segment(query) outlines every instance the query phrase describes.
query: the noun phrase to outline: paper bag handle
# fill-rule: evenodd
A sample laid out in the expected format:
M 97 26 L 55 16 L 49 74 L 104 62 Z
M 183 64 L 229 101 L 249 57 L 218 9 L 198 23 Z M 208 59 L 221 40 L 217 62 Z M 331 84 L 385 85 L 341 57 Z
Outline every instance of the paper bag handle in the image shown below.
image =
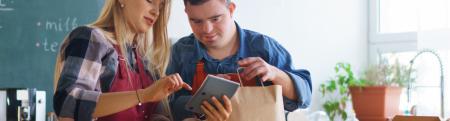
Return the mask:
M 243 84 L 240 74 L 240 72 L 239 71 L 243 69 L 243 67 L 238 67 L 238 69 L 236 70 L 238 77 L 238 78 L 240 82 L 242 88 L 244 86 L 244 82 Z M 262 87 L 264 87 L 264 85 L 262 81 L 258 80 L 256 80 L 260 82 Z
M 239 67 L 236 72 L 237 72 L 239 81 L 240 81 L 241 87 L 244 87 L 244 83 L 242 83 L 242 79 L 241 79 L 239 70 L 243 69 L 243 67 Z M 269 97 L 266 95 L 270 93 L 271 92 L 267 92 L 264 85 L 262 81 L 258 80 L 256 80 L 260 82 L 263 89 L 264 90 L 265 90 L 264 94 L 263 92 L 264 96 Z

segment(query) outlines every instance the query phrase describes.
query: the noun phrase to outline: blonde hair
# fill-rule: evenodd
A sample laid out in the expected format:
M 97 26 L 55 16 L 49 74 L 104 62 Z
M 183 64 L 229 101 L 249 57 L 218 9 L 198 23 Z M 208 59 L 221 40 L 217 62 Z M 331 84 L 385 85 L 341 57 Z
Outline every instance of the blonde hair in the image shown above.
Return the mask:
M 144 33 L 138 33 L 137 38 L 136 44 L 138 53 L 142 56 L 142 58 L 148 61 L 146 66 L 148 70 L 149 70 L 153 77 L 161 77 L 166 76 L 165 72 L 167 67 L 169 63 L 170 55 L 170 48 L 171 44 L 168 36 L 167 27 L 168 21 L 170 14 L 171 0 L 163 0 L 163 3 L 160 7 L 159 15 L 153 27 L 148 31 Z M 123 15 L 123 11 L 118 0 L 105 0 L 103 8 L 97 20 L 89 25 L 96 28 L 100 28 L 111 43 L 120 46 L 122 55 L 127 55 L 126 50 L 127 42 L 126 38 L 133 38 L 131 37 L 127 37 L 131 31 Z M 57 83 L 60 77 L 61 70 L 63 66 L 63 61 L 64 53 L 62 52 L 56 56 L 57 58 L 55 66 L 54 83 L 54 89 L 56 90 Z M 170 110 L 169 106 L 168 99 L 164 99 L 162 102 L 164 106 L 164 112 L 169 114 L 170 118 L 172 118 L 170 115 Z M 66 45 L 67 41 L 66 41 L 61 45 Z M 61 49 L 62 50 L 66 47 L 62 46 Z M 113 33 L 107 31 L 109 30 Z

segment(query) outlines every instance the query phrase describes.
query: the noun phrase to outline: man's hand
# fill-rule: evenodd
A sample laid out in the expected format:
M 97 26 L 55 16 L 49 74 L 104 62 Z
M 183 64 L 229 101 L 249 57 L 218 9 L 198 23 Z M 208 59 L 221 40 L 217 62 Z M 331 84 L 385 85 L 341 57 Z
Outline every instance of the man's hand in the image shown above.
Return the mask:
M 211 98 L 212 102 L 215 105 L 213 106 L 209 103 L 207 101 L 203 101 L 202 105 L 201 106 L 202 111 L 205 113 L 208 121 L 226 121 L 229 117 L 232 111 L 232 108 L 230 99 L 225 95 L 221 97 L 223 98 L 224 104 L 222 104 L 219 100 L 214 97 Z
M 244 80 L 250 80 L 255 78 L 256 77 L 260 77 L 260 81 L 262 81 L 264 82 L 268 80 L 273 81 L 274 83 L 280 79 L 276 78 L 283 73 L 285 73 L 284 72 L 273 66 L 265 62 L 262 58 L 258 57 L 251 57 L 238 61 L 238 64 L 243 67 L 245 67 L 244 71 L 240 74 L 244 76 Z
M 265 62 L 262 58 L 258 57 L 249 57 L 242 60 L 238 61 L 239 66 L 245 67 L 243 73 L 240 74 L 244 77 L 244 80 L 250 80 L 255 78 L 256 77 L 260 77 L 260 81 L 264 82 L 269 80 L 273 82 L 276 85 L 281 85 L 282 87 L 282 91 L 283 95 L 292 100 L 297 100 L 297 96 L 293 84 L 292 79 L 283 71 Z

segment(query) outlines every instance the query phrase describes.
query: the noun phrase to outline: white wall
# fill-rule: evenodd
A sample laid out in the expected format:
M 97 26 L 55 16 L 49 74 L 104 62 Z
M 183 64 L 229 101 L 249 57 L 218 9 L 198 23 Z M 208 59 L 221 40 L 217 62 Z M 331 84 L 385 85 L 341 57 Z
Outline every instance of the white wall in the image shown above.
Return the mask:
M 367 0 L 235 0 L 237 7 L 235 18 L 241 27 L 260 32 L 275 38 L 289 51 L 293 57 L 295 67 L 308 69 L 312 72 L 313 88 L 313 102 L 311 108 L 313 111 L 321 108 L 321 95 L 318 91 L 319 85 L 329 79 L 334 75 L 334 65 L 338 62 L 350 62 L 357 73 L 367 65 L 368 51 L 367 41 L 368 37 L 368 9 Z M 191 33 L 187 18 L 184 12 L 184 8 L 182 0 L 173 0 L 173 5 L 172 16 L 169 25 L 169 33 L 172 38 L 179 38 Z

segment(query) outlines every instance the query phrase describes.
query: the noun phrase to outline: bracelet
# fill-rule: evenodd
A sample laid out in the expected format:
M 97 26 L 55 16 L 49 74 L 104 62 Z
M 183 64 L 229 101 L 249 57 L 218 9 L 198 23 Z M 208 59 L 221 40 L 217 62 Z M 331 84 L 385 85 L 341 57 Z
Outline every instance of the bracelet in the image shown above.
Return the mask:
M 142 105 L 138 92 L 138 90 L 135 90 L 136 95 L 138 100 L 138 106 L 141 106 Z

